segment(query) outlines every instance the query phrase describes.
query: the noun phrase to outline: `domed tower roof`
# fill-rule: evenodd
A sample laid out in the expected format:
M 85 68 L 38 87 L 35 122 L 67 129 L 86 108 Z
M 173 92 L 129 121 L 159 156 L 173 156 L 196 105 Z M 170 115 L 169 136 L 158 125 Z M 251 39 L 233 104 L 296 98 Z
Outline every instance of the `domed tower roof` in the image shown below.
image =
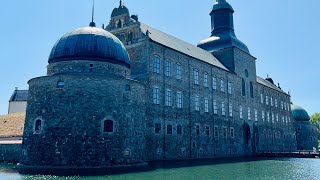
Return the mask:
M 217 0 L 214 5 L 212 10 L 227 9 L 234 11 L 231 5 L 225 0 Z
M 291 108 L 291 113 L 293 117 L 296 121 L 309 121 L 310 119 L 310 118 L 306 110 L 301 107 L 297 105 L 293 105 L 292 103 Z
M 210 52 L 212 52 L 218 50 L 227 48 L 236 47 L 245 52 L 249 54 L 250 54 L 248 47 L 241 41 L 237 38 L 235 34 L 234 29 L 233 15 L 234 11 L 231 5 L 225 0 L 216 0 L 215 4 L 213 5 L 212 10 L 210 14 L 211 18 L 211 37 L 208 38 L 199 42 L 198 47 L 199 47 Z
M 120 64 L 130 67 L 130 61 L 128 53 L 121 41 L 115 36 L 107 31 L 99 28 L 93 27 L 84 27 L 72 31 L 67 33 L 60 38 L 56 43 L 52 49 L 49 59 L 49 64 L 52 63 L 64 61 L 81 60 L 100 61 L 104 62 L 108 62 Z
M 125 14 L 129 14 L 129 11 L 127 7 L 123 5 L 122 1 L 120 1 L 120 3 L 119 7 L 114 9 L 112 12 L 111 17 L 113 17 Z

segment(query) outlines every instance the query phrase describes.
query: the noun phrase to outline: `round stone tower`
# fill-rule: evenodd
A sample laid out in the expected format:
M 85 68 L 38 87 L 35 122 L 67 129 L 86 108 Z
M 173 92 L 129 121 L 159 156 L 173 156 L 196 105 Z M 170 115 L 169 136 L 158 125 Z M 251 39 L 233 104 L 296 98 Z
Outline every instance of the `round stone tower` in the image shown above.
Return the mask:
M 297 105 L 292 104 L 291 107 L 291 114 L 295 121 L 296 134 L 297 144 L 297 149 L 300 150 L 313 150 L 313 148 L 318 148 L 318 129 L 310 123 L 310 118 L 306 110 L 301 107 Z
M 22 149 L 22 157 L 19 167 L 20 173 L 60 174 L 75 174 L 104 172 L 113 168 L 128 165 L 134 166 L 144 164 L 145 156 L 145 139 L 144 134 L 145 124 L 145 86 L 137 81 L 130 79 L 130 60 L 127 51 L 119 39 L 110 33 L 102 29 L 94 27 L 94 23 L 91 23 L 91 27 L 83 27 L 67 33 L 57 41 L 51 52 L 47 69 L 47 76 L 35 78 L 29 81 L 29 96 Z

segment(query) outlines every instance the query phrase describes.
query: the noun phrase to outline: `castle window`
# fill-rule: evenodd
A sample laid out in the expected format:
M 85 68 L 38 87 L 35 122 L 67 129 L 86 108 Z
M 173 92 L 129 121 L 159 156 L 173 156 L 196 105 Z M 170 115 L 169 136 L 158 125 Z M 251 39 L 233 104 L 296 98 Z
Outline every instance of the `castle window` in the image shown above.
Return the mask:
M 249 73 L 247 69 L 245 69 L 245 75 L 248 79 L 249 76 Z
M 125 87 L 125 91 L 130 91 L 131 90 L 131 86 L 130 85 L 126 85 Z
M 258 112 L 256 108 L 255 110 L 255 120 L 257 123 L 258 119 Z
M 212 77 L 212 86 L 214 90 L 217 90 L 217 79 L 214 75 L 214 77 Z
M 275 106 L 277 109 L 278 105 L 278 101 L 275 97 Z
M 217 101 L 215 99 L 213 103 L 214 107 L 213 106 L 214 110 L 214 114 L 218 114 L 218 110 Z
M 200 96 L 195 96 L 194 100 L 195 102 L 195 109 L 196 111 L 200 111 L 199 97 Z
M 182 92 L 177 92 L 177 108 L 182 108 L 183 106 L 183 97 Z
M 230 130 L 230 137 L 233 138 L 234 138 L 234 128 L 231 127 Z
M 128 33 L 128 43 L 130 43 L 130 45 L 133 41 L 133 34 L 130 30 Z
M 229 116 L 232 117 L 233 117 L 233 108 L 232 104 L 229 104 Z
M 179 125 L 177 127 L 177 134 L 180 135 L 182 134 L 182 127 L 183 126 Z
M 275 117 L 273 112 L 272 115 L 272 123 L 274 123 L 274 117 Z
M 267 121 L 269 124 L 270 120 L 270 115 L 268 111 L 267 113 Z
M 169 61 L 165 61 L 165 76 L 167 77 L 171 77 L 171 62 Z
M 214 137 L 218 137 L 219 135 L 218 127 L 216 126 L 214 126 Z
M 245 81 L 246 80 L 242 79 L 242 96 L 246 96 L 246 88 Z
M 223 127 L 223 135 L 225 139 L 227 136 L 227 128 L 225 127 Z
M 204 87 L 208 87 L 208 73 L 206 71 L 204 74 Z
M 226 115 L 225 104 L 226 103 L 222 102 L 222 115 L 225 116 Z
M 208 114 L 209 110 L 209 102 L 208 98 L 205 98 L 205 112 L 207 112 Z
M 250 97 L 253 98 L 254 98 L 254 91 L 253 84 L 254 83 L 250 82 Z
M 209 126 L 205 126 L 205 130 L 206 136 L 209 136 L 210 134 L 210 127 Z
M 282 122 L 284 123 L 285 122 L 284 117 L 283 115 L 282 117 Z
M 281 101 L 281 109 L 283 109 L 283 101 Z
M 156 73 L 160 74 L 160 58 L 156 56 L 154 58 L 154 65 L 153 72 Z
M 284 109 L 286 112 L 287 108 L 286 103 L 284 101 Z
M 270 105 L 273 106 L 273 99 L 271 95 L 270 98 Z
M 57 88 L 61 89 L 64 88 L 65 84 L 64 81 L 58 81 L 57 86 Z
M 276 117 L 276 121 L 279 122 L 279 115 L 277 113 Z
M 266 96 L 266 101 L 265 99 L 266 105 L 269 105 L 269 98 L 267 94 Z
M 225 79 L 221 78 L 221 87 L 220 85 L 221 89 L 221 92 L 225 92 L 225 89 L 224 80 Z
M 167 125 L 167 134 L 172 134 L 172 125 Z
M 194 84 L 198 85 L 199 83 L 199 71 L 196 69 L 194 69 Z
M 176 73 L 177 77 L 175 77 L 179 80 L 183 79 L 182 78 L 182 65 L 178 63 L 177 66 Z
M 172 105 L 171 90 L 167 89 L 166 88 L 165 95 L 165 106 L 171 107 Z
M 155 133 L 158 134 L 160 133 L 161 129 L 161 124 L 157 123 L 155 125 Z
M 112 133 L 113 131 L 113 126 L 114 124 L 112 120 L 105 120 L 104 123 L 104 132 L 108 133 Z
M 153 103 L 159 105 L 160 103 L 160 95 L 159 88 L 158 87 L 154 87 L 153 90 Z
M 38 119 L 35 121 L 34 132 L 36 134 L 40 134 L 42 129 L 42 120 Z
M 240 119 L 243 119 L 243 109 L 241 105 L 239 108 Z
M 231 94 L 232 94 L 232 83 L 230 82 L 228 82 L 228 93 Z
M 262 105 L 264 101 L 264 97 L 262 93 L 261 94 L 261 101 Z
M 196 125 L 196 135 L 200 135 L 200 126 L 198 125 Z
M 249 106 L 248 109 L 248 120 L 251 120 L 251 110 Z
M 117 28 L 122 28 L 124 24 L 123 20 L 124 21 L 123 19 L 119 19 L 116 23 Z
M 266 112 L 262 111 L 262 117 L 263 123 L 265 120 L 265 113 Z
M 310 137 L 311 143 L 313 141 L 313 137 Z
M 92 68 L 95 66 L 93 64 L 89 64 L 89 68 L 93 69 Z

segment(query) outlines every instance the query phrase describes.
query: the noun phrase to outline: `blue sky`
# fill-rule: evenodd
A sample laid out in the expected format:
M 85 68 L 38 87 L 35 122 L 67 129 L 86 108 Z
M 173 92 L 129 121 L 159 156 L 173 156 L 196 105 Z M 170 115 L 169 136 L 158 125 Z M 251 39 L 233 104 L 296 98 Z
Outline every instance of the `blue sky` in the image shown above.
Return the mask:
M 320 0 L 301 1 L 283 0 L 248 0 L 244 1 L 234 0 L 228 0 L 236 11 L 234 16 L 236 33 L 239 39 L 243 41 L 249 47 L 251 54 L 257 57 L 257 75 L 264 77 L 268 75 L 272 77 L 276 83 L 280 83 L 283 89 L 291 92 L 293 102 L 304 107 L 309 113 L 320 112 L 320 73 L 319 69 L 320 63 L 318 59 L 320 36 L 319 37 L 320 27 L 318 9 L 320 5 Z M 46 75 L 47 59 L 53 45 L 64 33 L 76 28 L 89 25 L 91 17 L 91 0 L 31 0 L 25 1 L 17 0 L 1 1 L 0 20 L 1 24 L 0 33 L 0 83 L 0 114 L 7 114 L 8 101 L 15 87 L 22 89 L 28 89 L 27 81 L 34 77 Z M 193 44 L 196 44 L 210 35 L 210 21 L 209 12 L 215 0 L 124 0 L 125 5 L 129 8 L 131 14 L 138 14 L 140 21 Z M 118 0 L 96 0 L 95 20 L 98 26 L 108 23 L 112 10 L 119 4 Z

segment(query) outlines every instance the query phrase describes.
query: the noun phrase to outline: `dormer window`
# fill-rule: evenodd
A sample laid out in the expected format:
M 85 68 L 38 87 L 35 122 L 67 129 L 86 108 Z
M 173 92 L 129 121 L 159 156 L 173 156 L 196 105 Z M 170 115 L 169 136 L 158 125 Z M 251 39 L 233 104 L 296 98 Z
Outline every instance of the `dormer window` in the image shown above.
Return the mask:
M 118 28 L 122 28 L 124 25 L 124 20 L 122 19 L 120 19 L 116 21 L 116 27 Z

